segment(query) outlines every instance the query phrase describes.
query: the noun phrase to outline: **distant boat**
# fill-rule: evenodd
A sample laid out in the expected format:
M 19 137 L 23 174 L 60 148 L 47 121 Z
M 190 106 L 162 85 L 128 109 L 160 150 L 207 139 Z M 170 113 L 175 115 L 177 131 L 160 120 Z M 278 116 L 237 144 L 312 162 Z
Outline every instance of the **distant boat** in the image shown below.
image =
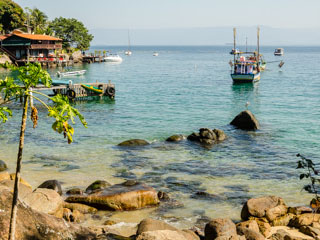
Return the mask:
M 258 28 L 257 33 L 257 42 L 258 48 L 257 52 L 244 52 L 238 51 L 240 52 L 236 53 L 236 30 L 234 27 L 234 49 L 233 47 L 234 53 L 233 52 L 234 57 L 234 61 L 229 63 L 232 68 L 231 78 L 232 78 L 234 83 L 251 83 L 260 80 L 260 72 L 265 69 L 265 63 L 266 62 L 262 61 L 261 56 L 259 52 L 259 40 L 260 28 Z M 245 56 L 246 54 L 250 56 Z
M 64 77 L 73 76 L 77 76 L 84 75 L 86 72 L 86 70 L 80 70 L 78 71 L 59 72 L 59 70 L 57 73 L 58 77 Z
M 284 54 L 284 49 L 282 48 L 277 48 L 276 50 L 275 48 L 274 55 L 277 56 L 283 56 Z
M 231 56 L 232 55 L 240 54 L 240 50 L 238 49 L 232 49 L 230 52 Z
M 160 54 L 158 52 L 154 52 L 153 55 L 154 56 L 158 56 Z
M 123 61 L 123 59 L 117 54 L 108 54 L 105 58 L 104 56 L 104 61 L 107 62 L 115 62 L 119 63 Z
M 129 29 L 128 32 L 128 49 L 129 50 L 125 51 L 125 55 L 129 56 L 132 55 L 132 52 L 130 48 L 130 38 Z

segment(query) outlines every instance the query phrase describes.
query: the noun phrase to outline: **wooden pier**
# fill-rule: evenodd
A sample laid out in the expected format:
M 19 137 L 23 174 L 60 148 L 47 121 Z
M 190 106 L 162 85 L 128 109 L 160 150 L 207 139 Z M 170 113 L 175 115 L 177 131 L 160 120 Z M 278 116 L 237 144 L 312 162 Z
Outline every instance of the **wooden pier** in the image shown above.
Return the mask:
M 100 82 L 92 83 L 83 83 L 84 85 L 88 85 L 102 89 L 101 94 L 88 90 L 83 87 L 82 88 L 82 84 L 74 84 L 70 81 L 69 80 L 69 84 L 56 86 L 53 86 L 49 88 L 42 86 L 35 88 L 38 91 L 45 91 L 52 90 L 53 93 L 48 95 L 50 96 L 54 96 L 58 94 L 61 94 L 68 97 L 70 101 L 81 100 L 82 100 L 89 97 L 109 97 L 110 99 L 114 99 L 115 97 L 115 84 L 114 84 L 109 81 L 109 83 L 98 83 Z

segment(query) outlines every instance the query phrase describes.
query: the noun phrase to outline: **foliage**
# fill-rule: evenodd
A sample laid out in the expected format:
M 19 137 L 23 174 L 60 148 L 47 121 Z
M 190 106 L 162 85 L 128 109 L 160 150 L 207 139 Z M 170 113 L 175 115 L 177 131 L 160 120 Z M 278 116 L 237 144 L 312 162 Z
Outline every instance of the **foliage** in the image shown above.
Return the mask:
M 319 172 L 315 169 L 315 165 L 311 159 L 306 158 L 300 154 L 296 154 L 300 159 L 297 163 L 297 169 L 306 169 L 306 172 L 300 174 L 300 180 L 305 179 L 303 178 L 310 179 L 310 184 L 305 185 L 303 188 L 307 192 L 315 194 L 315 198 L 310 202 L 312 208 L 318 209 L 320 206 L 320 197 L 318 196 L 318 192 L 320 181 Z
M 26 8 L 26 18 L 27 24 L 30 28 L 31 27 L 33 33 L 38 34 L 42 34 L 47 32 L 47 30 L 49 23 L 47 15 L 43 12 L 37 8 L 32 9 L 28 8 Z
M 23 9 L 17 4 L 11 0 L 0 0 L 0 28 L 6 32 L 8 33 L 9 32 L 17 28 L 19 28 L 23 26 L 25 19 L 25 17 L 23 13 Z
M 85 50 L 89 48 L 90 47 L 90 43 L 94 37 L 90 34 L 89 34 L 88 30 L 84 25 L 83 23 L 73 18 L 69 18 L 69 19 L 61 17 L 58 18 L 56 18 L 50 23 L 49 28 L 54 32 L 56 36 L 64 40 L 63 43 L 63 47 L 68 49 L 72 47 L 79 49 Z
M 68 144 L 72 142 L 72 136 L 75 130 L 68 123 L 70 119 L 72 123 L 75 123 L 75 117 L 78 117 L 83 125 L 86 126 L 87 124 L 80 112 L 71 106 L 67 97 L 61 95 L 57 95 L 53 97 L 49 97 L 42 93 L 29 89 L 35 87 L 40 83 L 50 88 L 52 82 L 49 73 L 42 69 L 40 64 L 28 64 L 25 66 L 18 67 L 14 66 L 10 66 L 12 70 L 18 72 L 19 85 L 11 78 L 0 79 L 0 91 L 3 95 L 4 104 L 5 103 L 11 100 L 16 100 L 24 96 L 31 97 L 31 93 L 34 93 L 33 98 L 39 101 L 47 107 L 49 117 L 53 117 L 55 121 L 52 126 L 53 129 L 59 133 L 63 133 L 68 140 Z M 6 122 L 12 114 L 11 110 L 7 107 L 0 107 L 0 121 Z M 35 95 L 41 95 L 47 97 L 54 103 L 51 107 L 46 104 L 39 98 Z M 35 121 L 38 121 L 37 110 L 35 107 L 31 113 L 31 117 L 34 122 L 34 126 L 36 126 Z

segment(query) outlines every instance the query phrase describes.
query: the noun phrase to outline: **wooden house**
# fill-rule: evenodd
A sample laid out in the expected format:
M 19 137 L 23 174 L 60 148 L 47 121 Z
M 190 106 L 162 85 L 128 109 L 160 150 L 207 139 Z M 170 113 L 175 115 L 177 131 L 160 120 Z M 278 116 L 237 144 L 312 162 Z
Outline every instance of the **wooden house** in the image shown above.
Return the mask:
M 46 35 L 36 34 L 30 34 L 24 33 L 20 31 L 14 31 L 10 34 L 0 36 L 1 46 L 1 50 L 7 53 L 12 60 L 17 63 L 34 62 L 55 62 L 61 60 L 58 55 L 56 57 L 56 51 L 62 49 L 62 39 Z

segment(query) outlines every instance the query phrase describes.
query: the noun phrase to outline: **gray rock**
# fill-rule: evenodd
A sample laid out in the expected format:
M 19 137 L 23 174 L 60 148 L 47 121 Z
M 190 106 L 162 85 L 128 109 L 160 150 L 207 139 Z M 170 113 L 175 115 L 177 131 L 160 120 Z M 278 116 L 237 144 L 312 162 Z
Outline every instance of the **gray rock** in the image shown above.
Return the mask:
M 195 133 L 195 132 L 191 134 L 186 138 L 190 141 L 199 141 L 200 137 L 200 134 L 199 133 Z
M 170 137 L 166 139 L 166 141 L 171 142 L 178 142 L 183 140 L 187 138 L 183 135 L 173 135 L 171 136 Z
M 256 130 L 260 128 L 259 122 L 258 121 L 252 113 L 248 110 L 246 110 L 237 115 L 231 122 L 230 124 L 240 129 L 247 130 Z
M 210 129 L 206 128 L 201 128 L 199 131 L 200 137 L 202 138 L 209 139 L 215 141 L 217 138 L 216 134 Z
M 71 188 L 73 189 L 69 189 L 66 193 L 66 194 L 71 195 L 82 195 L 83 193 L 83 191 L 79 188 Z
M 226 138 L 226 136 L 223 130 L 218 129 L 214 129 L 213 131 L 216 135 L 217 136 L 216 140 L 219 141 L 224 141 Z
M 42 184 L 37 187 L 40 188 L 44 188 L 51 189 L 55 191 L 60 195 L 62 195 L 62 191 L 61 184 L 59 181 L 55 180 L 48 180 L 42 183 Z

